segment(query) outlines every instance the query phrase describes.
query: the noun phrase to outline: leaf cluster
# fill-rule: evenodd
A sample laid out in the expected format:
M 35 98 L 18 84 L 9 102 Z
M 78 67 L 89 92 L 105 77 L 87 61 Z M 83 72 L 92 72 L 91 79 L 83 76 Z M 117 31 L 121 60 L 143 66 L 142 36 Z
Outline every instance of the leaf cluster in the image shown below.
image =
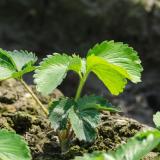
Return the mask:
M 58 132 L 66 130 L 68 130 L 68 124 L 70 123 L 71 126 L 77 138 L 81 140 L 90 141 L 88 142 L 94 141 L 97 135 L 96 127 L 97 127 L 101 120 L 100 113 L 101 110 L 112 111 L 110 112 L 115 112 L 119 111 L 119 110 L 115 108 L 103 98 L 98 96 L 85 96 L 81 98 L 80 98 L 76 101 L 73 99 L 65 98 L 61 98 L 60 100 L 52 102 L 50 106 L 50 111 L 49 118 L 51 122 L 53 128 Z
M 137 52 L 127 45 L 119 42 L 109 41 L 105 41 L 96 45 L 88 51 L 86 58 L 81 58 L 75 55 L 69 56 L 65 54 L 56 54 L 50 55 L 41 62 L 40 66 L 36 69 L 34 77 L 35 77 L 35 82 L 37 85 L 37 90 L 44 94 L 48 94 L 52 92 L 57 86 L 61 84 L 62 80 L 66 77 L 67 72 L 70 70 L 76 72 L 80 77 L 82 81 L 85 81 L 89 73 L 92 72 L 97 75 L 97 76 L 104 84 L 109 90 L 112 94 L 117 95 L 122 92 L 126 84 L 128 79 L 135 83 L 140 82 L 141 73 L 143 69 L 142 70 L 141 62 L 137 54 Z

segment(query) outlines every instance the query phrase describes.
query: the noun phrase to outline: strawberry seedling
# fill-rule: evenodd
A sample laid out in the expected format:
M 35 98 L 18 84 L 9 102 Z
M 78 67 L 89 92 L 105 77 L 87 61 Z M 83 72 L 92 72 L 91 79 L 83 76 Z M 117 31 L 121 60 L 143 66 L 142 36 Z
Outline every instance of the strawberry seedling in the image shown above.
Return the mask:
M 141 74 L 142 70 L 141 62 L 135 50 L 127 45 L 120 42 L 108 41 L 104 41 L 103 43 L 97 44 L 91 49 L 88 52 L 86 58 L 81 58 L 77 55 L 70 56 L 66 54 L 61 54 L 55 53 L 52 55 L 50 55 L 41 62 L 39 67 L 35 70 L 35 74 L 34 76 L 38 91 L 45 95 L 51 93 L 55 88 L 61 84 L 66 75 L 68 71 L 73 71 L 79 75 L 80 82 L 76 93 L 75 98 L 64 97 L 50 104 L 49 118 L 51 122 L 52 126 L 55 130 L 58 136 L 62 151 L 63 152 L 67 151 L 70 143 L 75 136 L 80 140 L 84 140 L 90 142 L 94 141 L 97 136 L 97 132 L 96 128 L 100 122 L 101 118 L 101 111 L 105 110 L 114 112 L 119 111 L 115 108 L 102 97 L 94 96 L 87 96 L 81 97 L 81 93 L 85 83 L 90 73 L 93 72 L 104 84 L 113 95 L 117 95 L 123 92 L 128 80 L 137 83 L 141 81 Z

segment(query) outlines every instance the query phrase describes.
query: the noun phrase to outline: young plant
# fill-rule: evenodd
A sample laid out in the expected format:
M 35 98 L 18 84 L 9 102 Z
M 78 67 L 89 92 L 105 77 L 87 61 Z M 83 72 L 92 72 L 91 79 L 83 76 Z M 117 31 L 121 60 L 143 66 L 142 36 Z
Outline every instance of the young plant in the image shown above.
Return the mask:
M 8 131 L 4 129 L 1 129 L 0 132 L 0 160 L 31 160 L 32 158 L 31 159 L 31 154 L 29 148 L 27 144 L 22 137 L 13 132 Z
M 67 150 L 71 140 L 75 135 L 78 139 L 87 141 L 91 142 L 94 141 L 97 135 L 97 131 L 96 128 L 100 122 L 101 118 L 101 111 L 105 110 L 110 111 L 119 111 L 115 108 L 113 108 L 111 104 L 107 102 L 104 98 L 96 96 L 87 96 L 81 97 L 81 93 L 84 85 L 90 73 L 93 72 L 104 84 L 113 95 L 117 95 L 121 93 L 124 89 L 127 83 L 127 79 L 135 83 L 140 82 L 142 69 L 141 62 L 137 54 L 137 52 L 127 45 L 120 42 L 108 41 L 104 41 L 103 43 L 97 44 L 91 49 L 88 52 L 86 58 L 81 58 L 77 55 L 69 56 L 65 54 L 60 54 L 56 53 L 52 55 L 50 55 L 41 62 L 39 67 L 35 71 L 35 82 L 37 85 L 37 90 L 41 92 L 45 95 L 51 93 L 57 86 L 61 84 L 66 75 L 69 70 L 73 71 L 79 75 L 80 82 L 76 93 L 75 98 L 69 98 L 65 97 L 53 102 L 50 106 L 49 117 L 51 121 L 52 126 L 57 133 L 61 146 L 63 153 Z
M 101 152 L 95 152 L 91 154 L 86 154 L 82 157 L 76 157 L 75 160 L 140 160 L 156 147 L 157 147 L 158 144 L 160 144 L 160 131 L 156 130 L 150 130 L 152 131 L 141 132 L 136 135 L 132 138 L 129 139 L 126 144 L 124 144 L 117 148 L 116 151 L 108 152 L 109 153 Z M 159 160 L 160 156 L 159 156 L 155 158 L 155 160 Z
M 7 51 L 0 49 L 0 80 L 5 80 L 11 78 L 15 78 L 20 81 L 27 90 L 32 96 L 39 105 L 47 115 L 48 113 L 48 111 L 47 110 L 39 100 L 37 97 L 25 82 L 22 77 L 23 77 L 23 75 L 34 70 L 35 70 L 36 67 L 34 65 L 37 60 L 37 58 L 32 52 L 22 51 L 23 50 L 19 51 L 16 50 L 11 52 L 12 51 Z

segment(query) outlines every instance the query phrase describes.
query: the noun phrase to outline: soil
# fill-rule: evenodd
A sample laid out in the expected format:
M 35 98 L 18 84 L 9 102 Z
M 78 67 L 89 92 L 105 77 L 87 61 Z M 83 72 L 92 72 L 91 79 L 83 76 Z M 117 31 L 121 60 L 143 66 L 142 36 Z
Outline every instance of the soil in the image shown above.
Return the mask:
M 142 123 L 152 125 L 153 112 L 154 113 L 160 110 L 160 61 L 160 12 L 160 0 L 75 0 L 14 0 L 0 0 L 0 47 L 7 50 L 20 50 L 20 49 L 32 51 L 36 53 L 40 62 L 43 57 L 54 52 L 61 53 L 66 53 L 70 54 L 75 53 L 83 57 L 86 56 L 87 50 L 95 44 L 104 40 L 113 40 L 127 43 L 135 49 L 140 57 L 144 70 L 142 77 L 142 82 L 135 85 L 127 85 L 125 92 L 114 99 L 114 104 L 120 106 L 126 115 L 136 119 Z M 95 93 L 98 95 L 102 95 L 105 97 L 108 92 L 103 85 L 97 82 L 97 78 L 90 77 L 86 89 L 84 93 Z M 61 89 L 65 95 L 70 96 L 74 95 L 78 80 L 72 76 L 68 76 L 68 78 L 62 85 Z M 30 75 L 27 75 L 26 80 L 31 83 L 32 80 Z M 109 97 L 110 93 L 106 96 Z
M 43 113 L 31 96 L 17 80 L 11 79 L 0 83 L 0 128 L 5 128 L 9 130 L 13 130 L 24 137 L 28 143 L 32 153 L 33 160 L 68 160 L 80 155 L 97 150 L 103 150 L 107 151 L 116 149 L 121 143 L 125 143 L 127 139 L 135 135 L 138 131 L 147 129 L 149 127 L 142 124 L 132 119 L 127 118 L 117 114 L 113 114 L 105 112 L 102 117 L 102 123 L 98 129 L 98 136 L 95 142 L 91 143 L 88 143 L 74 139 L 71 145 L 70 149 L 66 154 L 62 155 L 61 152 L 57 137 L 55 136 L 54 131 L 50 126 L 50 124 L 48 120 Z M 31 86 L 34 92 L 35 92 L 42 102 L 47 107 L 48 102 L 57 98 L 64 95 L 60 91 L 56 89 L 52 94 L 47 97 L 44 97 L 38 93 L 36 91 L 34 86 Z M 152 152 L 143 160 L 153 160 L 157 155 L 156 153 Z

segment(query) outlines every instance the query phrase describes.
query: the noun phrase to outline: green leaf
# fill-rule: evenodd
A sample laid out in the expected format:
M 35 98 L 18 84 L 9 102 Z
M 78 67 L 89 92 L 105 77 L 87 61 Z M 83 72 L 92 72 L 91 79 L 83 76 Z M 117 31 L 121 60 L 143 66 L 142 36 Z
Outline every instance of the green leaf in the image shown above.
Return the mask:
M 86 60 L 87 59 L 83 58 L 81 60 L 81 66 L 82 64 L 81 71 L 84 75 L 86 72 Z
M 158 112 L 153 116 L 153 120 L 157 128 L 160 129 L 160 112 Z
M 6 130 L 0 130 L 0 159 L 5 160 L 30 160 L 32 159 L 31 156 L 29 149 L 26 142 L 24 141 L 22 137 L 13 132 L 10 132 Z
M 9 55 L 7 51 L 0 48 L 0 59 L 3 60 L 7 63 L 12 65 L 13 66 L 14 66 L 14 62 L 13 61 Z
M 104 110 L 107 111 L 113 112 L 117 112 L 121 111 L 117 108 L 113 107 L 114 106 L 105 99 L 103 97 L 91 95 L 92 96 L 85 96 L 81 98 L 78 99 L 77 104 L 78 107 L 80 111 L 83 110 L 90 109 L 94 109 L 98 111 Z
M 50 55 L 46 57 L 48 58 L 43 59 L 43 60 L 40 64 L 40 65 L 36 71 L 35 69 L 35 73 L 34 77 L 35 79 L 34 81 L 37 85 L 37 90 L 41 92 L 42 92 L 42 94 L 46 95 L 52 92 L 62 81 L 65 78 L 66 74 L 69 64 L 69 57 L 67 55 L 63 54 L 64 55 L 56 54 L 54 55 Z
M 151 151 L 159 144 L 160 144 L 160 132 L 157 130 L 149 130 L 151 131 L 141 132 L 137 134 L 137 135 L 132 138 L 129 139 L 127 143 L 122 145 L 115 151 L 109 152 L 110 153 L 99 152 L 95 152 L 91 154 L 85 154 L 84 157 L 76 157 L 75 160 L 139 160 L 141 159 Z
M 90 114 L 86 113 L 79 113 L 74 110 L 74 107 L 72 107 L 69 112 L 69 116 L 70 122 L 72 126 L 72 128 L 75 134 L 78 139 L 83 140 L 90 142 L 93 142 L 91 141 L 95 140 L 96 136 L 97 136 L 97 132 L 95 128 L 96 126 L 96 118 L 100 118 L 98 117 L 100 116 L 96 117 L 97 115 L 94 113 L 96 112 L 88 113 Z M 94 121 L 91 121 L 92 120 Z
M 35 55 L 31 52 L 23 51 L 16 51 L 10 52 L 12 51 L 7 51 L 0 49 L 0 80 L 3 80 L 9 78 L 19 78 L 24 74 L 28 72 L 30 72 L 34 70 L 36 68 L 32 65 L 36 62 L 37 59 Z
M 74 100 L 67 98 L 63 98 L 57 101 L 55 101 L 50 105 L 49 112 L 49 118 L 51 122 L 52 127 L 56 130 L 65 130 L 69 121 L 70 121 L 73 130 L 77 138 L 81 140 L 92 141 L 96 139 L 97 133 L 96 127 L 97 127 L 101 120 L 100 114 L 99 110 L 104 110 L 117 111 L 117 110 L 113 108 L 111 104 L 107 102 L 104 98 L 97 96 L 85 96 L 81 98 L 76 102 Z
M 91 142 L 91 141 L 95 140 L 96 136 L 97 136 L 97 132 L 96 128 L 100 122 L 101 121 L 100 114 L 99 110 L 104 110 L 117 111 L 117 110 L 113 108 L 111 104 L 101 97 L 95 96 L 85 96 L 81 98 L 76 102 L 74 100 L 67 98 L 63 98 L 57 101 L 55 101 L 50 105 L 49 112 L 49 118 L 51 122 L 52 127 L 56 130 L 65 130 L 69 121 L 70 121 L 73 130 L 75 134 L 78 139 L 87 141 Z
M 3 50 L 0 48 L 0 80 L 2 80 L 6 79 L 13 76 L 11 75 L 16 71 L 14 67 L 14 65 L 11 60 L 10 57 L 8 57 L 7 51 Z
M 96 44 L 93 48 L 89 50 L 87 55 L 88 57 L 92 55 L 97 56 L 103 58 L 106 62 L 111 64 L 118 68 L 116 69 L 115 67 L 115 71 L 116 70 L 125 77 L 129 79 L 133 82 L 136 83 L 141 81 L 141 73 L 143 69 L 141 65 L 141 62 L 137 54 L 137 52 L 127 45 L 120 42 L 109 41 L 105 41 L 99 44 Z
M 38 68 L 35 72 L 34 78 L 35 76 L 35 82 L 37 85 L 37 90 L 41 92 L 45 95 L 50 93 L 59 85 L 60 85 L 63 80 L 66 76 L 67 71 L 72 70 L 80 74 L 81 68 L 81 59 L 77 56 L 73 55 L 73 57 L 68 56 L 65 54 L 62 55 L 58 54 L 53 54 L 55 55 L 51 55 L 44 59 L 43 60 Z
M 34 66 L 29 66 L 28 64 L 28 66 L 23 69 L 23 70 L 13 73 L 12 76 L 14 78 L 20 78 L 25 74 L 35 70 L 37 68 Z
M 71 70 L 77 72 L 80 76 L 81 72 L 82 65 L 81 58 L 78 56 L 74 55 L 73 54 L 71 58 L 70 56 L 70 62 L 68 68 L 68 70 Z
M 23 69 L 28 67 L 32 67 L 37 60 L 37 58 L 34 53 L 26 51 L 20 50 L 21 51 L 13 50 L 15 51 L 10 52 L 12 51 L 8 51 L 9 56 L 11 57 L 14 63 L 15 67 L 17 70 L 18 71 L 24 70 Z
M 24 74 L 32 71 L 35 70 L 35 66 L 34 65 L 37 60 L 37 58 L 34 53 L 26 51 L 20 50 L 21 51 L 14 50 L 13 52 L 9 51 L 8 52 L 9 56 L 11 57 L 13 62 L 14 62 L 14 65 L 17 71 L 18 72 L 13 73 L 13 78 L 19 78 L 24 75 Z
M 81 158 L 80 156 L 75 158 L 74 160 L 116 160 L 114 158 L 104 152 L 94 152 L 91 154 L 84 154 L 83 158 L 82 156 Z
M 72 108 L 69 112 L 69 116 L 71 124 L 75 134 L 80 140 L 91 141 L 95 140 L 95 139 L 97 135 L 96 128 L 100 122 L 101 120 L 99 111 L 102 110 L 117 111 L 117 109 L 114 109 L 111 104 L 107 102 L 104 98 L 97 96 L 85 96 L 83 97 L 78 99 L 76 103 L 76 106 Z
M 67 98 L 63 98 L 57 101 L 52 102 L 49 108 L 49 119 L 53 128 L 56 130 L 59 129 L 57 130 L 62 130 L 66 129 L 66 127 L 68 119 L 68 114 L 69 110 L 74 103 L 72 99 Z
M 117 95 L 122 92 L 127 82 L 124 76 L 115 69 L 115 66 L 107 62 L 103 59 L 99 57 L 95 56 L 89 56 L 87 59 L 87 72 L 93 71 L 104 84 L 109 90 L 112 94 Z
M 149 153 L 151 151 L 159 144 L 160 144 L 160 132 L 157 130 L 150 130 L 152 131 L 148 131 L 139 133 L 134 137 L 128 140 L 128 142 L 117 149 L 116 153 L 112 155 L 116 158 L 114 159 L 118 160 L 116 159 L 123 160 L 139 160 Z

